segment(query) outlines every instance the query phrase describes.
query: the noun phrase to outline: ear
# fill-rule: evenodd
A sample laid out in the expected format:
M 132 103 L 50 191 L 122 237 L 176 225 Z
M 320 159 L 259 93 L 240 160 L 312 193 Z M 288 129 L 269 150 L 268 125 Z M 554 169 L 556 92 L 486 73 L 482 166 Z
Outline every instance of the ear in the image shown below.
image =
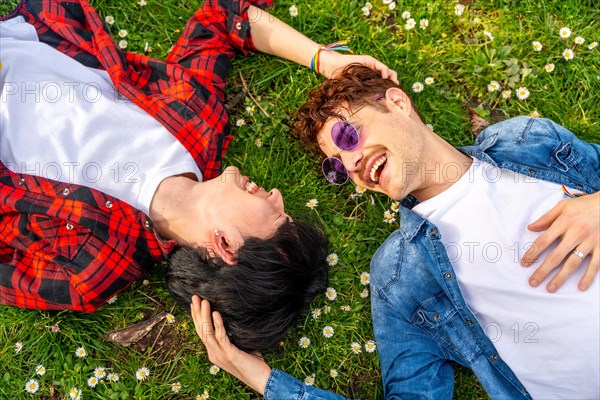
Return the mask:
M 238 244 L 229 238 L 227 234 L 223 231 L 218 231 L 219 235 L 213 235 L 213 243 L 216 255 L 220 256 L 226 264 L 231 265 L 235 265 L 237 262 L 237 256 Z
M 386 105 L 390 111 L 397 110 L 409 115 L 412 109 L 412 104 L 410 99 L 406 93 L 399 88 L 393 87 L 386 90 L 385 97 Z

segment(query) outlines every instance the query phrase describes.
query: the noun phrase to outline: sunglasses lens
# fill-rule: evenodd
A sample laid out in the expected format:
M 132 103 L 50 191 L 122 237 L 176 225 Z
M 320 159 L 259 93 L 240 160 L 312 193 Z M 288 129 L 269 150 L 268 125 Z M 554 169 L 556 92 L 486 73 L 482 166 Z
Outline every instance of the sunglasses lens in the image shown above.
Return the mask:
M 338 121 L 333 125 L 331 133 L 333 142 L 338 148 L 342 150 L 349 151 L 356 149 L 359 139 L 359 135 L 357 131 L 354 126 L 349 123 L 345 121 Z
M 325 176 L 328 182 L 338 185 L 342 185 L 346 183 L 348 179 L 348 173 L 344 165 L 339 159 L 335 158 L 328 158 L 323 161 L 322 166 L 323 173 Z

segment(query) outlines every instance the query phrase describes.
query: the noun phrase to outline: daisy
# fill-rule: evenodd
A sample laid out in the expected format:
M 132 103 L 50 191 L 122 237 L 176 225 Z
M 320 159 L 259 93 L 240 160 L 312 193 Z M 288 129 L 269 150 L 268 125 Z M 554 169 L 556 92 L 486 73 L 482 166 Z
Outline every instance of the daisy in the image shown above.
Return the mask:
M 370 276 L 369 272 L 362 272 L 360 276 L 360 281 L 362 285 L 366 285 L 370 284 Z
M 87 356 L 87 354 L 85 348 L 82 346 L 75 350 L 75 355 L 79 358 L 83 358 Z
M 373 7 L 372 4 L 370 2 L 366 2 L 365 4 L 365 8 L 366 6 L 370 11 Z
M 362 348 L 360 344 L 356 342 L 354 342 L 351 344 L 351 348 L 354 354 L 358 354 L 362 352 Z
M 38 365 L 35 370 L 37 375 L 41 376 L 45 375 L 46 371 L 45 367 L 42 365 Z
M 327 298 L 331 301 L 335 300 L 337 297 L 337 293 L 335 289 L 331 287 L 328 287 L 325 293 Z
M 361 10 L 364 16 L 367 17 L 370 15 L 370 9 L 367 7 L 365 6 L 361 8 Z
M 395 213 L 398 213 L 399 211 L 399 202 L 395 201 L 391 203 L 391 211 Z M 433 126 L 430 125 L 432 124 L 427 124 L 429 129 L 433 131 Z
M 361 186 L 356 186 L 355 188 L 355 192 L 360 195 L 364 194 L 365 193 L 367 189 Z
M 545 71 L 549 73 L 553 72 L 555 68 L 555 65 L 553 63 L 549 63 L 544 66 Z
M 393 0 L 383 0 L 383 4 L 386 5 L 390 5 L 388 4 L 392 3 Z
M 15 352 L 17 354 L 19 354 L 22 350 L 24 346 L 23 346 L 22 342 L 16 342 L 14 346 Z
M 215 375 L 220 371 L 220 367 L 214 364 L 210 367 L 209 372 L 211 375 Z
M 295 17 L 299 16 L 298 15 L 298 9 L 296 5 L 293 5 L 289 7 L 289 10 L 290 16 Z
M 114 304 L 116 301 L 118 297 L 119 296 L 115 294 L 115 295 L 110 298 L 107 302 L 109 304 Z
M 493 92 L 498 90 L 500 89 L 500 85 L 498 82 L 493 80 L 487 86 L 487 88 L 489 92 Z
M 529 91 L 526 87 L 519 87 L 517 90 L 517 98 L 520 100 L 526 100 L 529 96 L 530 92 Z
M 104 367 L 96 367 L 94 370 L 94 376 L 99 379 L 103 379 L 106 375 L 106 371 Z
M 109 15 L 105 17 L 105 22 L 110 25 L 113 25 L 115 22 L 115 20 L 113 16 Z
M 180 382 L 176 382 L 171 384 L 171 389 L 173 393 L 179 393 L 179 390 L 180 392 L 182 386 L 181 386 Z
M 325 326 L 323 329 L 323 335 L 327 338 L 331 338 L 334 334 L 334 329 L 330 326 Z
M 408 11 L 404 11 L 403 13 L 402 11 L 401 18 L 405 20 L 410 18 L 411 17 L 411 13 Z
M 332 253 L 327 256 L 327 262 L 329 266 L 335 266 L 338 262 L 339 259 L 337 254 L 336 253 Z
M 396 2 L 392 2 L 388 5 L 388 9 L 391 11 L 395 10 L 397 5 Z
M 150 373 L 149 369 L 145 367 L 142 367 L 136 371 L 136 378 L 141 381 L 146 380 Z
M 99 380 L 95 376 L 91 376 L 87 381 L 87 385 L 92 388 L 93 388 L 98 384 Z
M 120 29 L 122 30 L 119 30 L 118 35 L 119 37 L 124 38 L 128 35 L 128 31 L 124 29 Z
M 137 4 L 142 7 L 146 5 L 147 4 L 145 0 L 140 0 Z
M 542 50 L 543 49 L 543 45 L 538 41 L 533 41 L 532 44 L 533 47 L 536 52 L 538 52 Z
M 150 283 L 151 282 L 147 279 L 144 279 L 142 283 L 144 286 L 148 286 Z
M 314 385 L 315 381 L 315 379 L 314 375 L 310 375 L 306 377 L 304 381 L 305 385 L 310 386 Z
M 417 93 L 421 92 L 424 88 L 423 84 L 420 82 L 415 82 L 412 86 L 412 88 L 413 92 Z
M 311 342 L 309 338 L 305 337 L 303 337 L 299 339 L 299 343 L 298 341 L 300 347 L 305 349 L 308 348 Z
M 306 204 L 305 203 L 306 207 L 313 209 L 318 205 L 318 200 L 316 198 L 312 198 L 314 199 L 310 199 Z
M 322 311 L 321 308 L 317 308 L 311 312 L 312 316 L 312 318 L 316 320 L 317 319 L 322 315 Z
M 494 36 L 489 32 L 490 31 L 484 30 L 483 34 L 487 37 L 488 37 L 489 40 L 492 41 L 494 40 Z
M 118 44 L 119 48 L 123 49 L 127 48 L 128 44 L 128 41 L 123 39 L 124 40 L 120 40 Z M 109 305 L 110 303 L 111 305 L 110 301 L 109 299 Z M 114 301 L 113 302 L 114 304 Z
M 323 308 L 323 313 L 326 314 L 327 314 L 331 311 L 331 307 L 329 305 L 325 305 Z
M 424 30 L 428 27 L 429 23 L 427 19 L 421 19 L 420 22 L 420 27 L 423 31 Z
M 60 327 L 57 325 L 53 325 L 51 328 L 51 332 L 55 333 L 60 331 Z
M 563 56 L 567 61 L 573 59 L 574 57 L 574 53 L 572 49 L 567 48 L 567 49 L 564 50 L 562 54 Z
M 249 106 L 245 108 L 245 110 L 248 114 L 253 115 L 255 111 L 255 107 L 253 106 Z
M 351 309 L 350 305 L 342 305 L 340 308 L 341 310 L 345 312 L 349 312 Z
M 69 395 L 72 400 L 80 400 L 81 398 L 81 394 L 80 390 L 76 387 L 74 387 L 70 389 Z
M 434 83 L 434 78 L 432 77 L 427 77 L 428 78 L 425 78 L 424 82 L 426 83 L 424 84 L 430 85 Z
M 366 342 L 364 346 L 367 353 L 373 353 L 376 349 L 376 344 L 374 341 L 370 340 Z
M 209 395 L 207 391 L 205 390 L 203 394 L 201 396 L 200 394 L 196 396 L 196 400 L 207 400 L 209 399 Z
M 454 12 L 456 16 L 461 16 L 463 14 L 464 10 L 464 6 L 461 4 L 456 4 L 454 8 Z
M 120 380 L 120 376 L 116 373 L 109 373 L 107 376 L 107 380 L 111 382 L 118 382 Z
M 25 390 L 29 393 L 33 393 L 37 392 L 39 388 L 39 383 L 34 379 L 32 379 L 25 383 Z
M 174 316 L 172 314 L 168 313 L 166 316 L 166 319 L 167 323 L 172 324 L 176 322 L 176 320 Z
M 416 22 L 413 18 L 409 18 L 406 22 L 405 27 L 406 30 L 410 30 L 414 28 L 416 24 Z
M 560 29 L 559 32 L 560 37 L 564 39 L 570 37 L 571 35 L 571 31 L 568 27 L 564 27 Z
M 338 376 L 338 372 L 334 369 L 331 369 L 329 375 L 331 376 L 329 377 L 336 378 Z
M 384 217 L 383 222 L 386 223 L 391 224 L 396 221 L 394 214 L 388 210 L 387 209 L 384 213 Z
M 366 298 L 369 296 L 369 292 L 368 289 L 363 289 L 365 290 L 361 291 L 360 296 L 362 298 Z
M 540 118 L 540 115 L 538 111 L 536 110 L 533 111 L 533 112 L 529 114 L 529 117 L 534 118 Z
M 502 97 L 505 99 L 506 99 L 510 98 L 511 94 L 511 90 L 505 90 L 501 92 Z
M 577 45 L 582 45 L 585 41 L 584 37 L 578 36 L 574 39 L 574 43 Z
M 239 127 L 240 127 L 246 124 L 246 122 L 243 118 L 239 118 L 236 122 L 236 126 Z
M 263 143 L 261 139 L 260 138 L 256 138 L 258 139 L 255 139 L 254 143 L 256 147 L 260 147 L 259 148 L 263 146 Z
M 592 42 L 588 47 L 589 50 L 591 50 L 597 47 L 598 43 L 596 42 Z

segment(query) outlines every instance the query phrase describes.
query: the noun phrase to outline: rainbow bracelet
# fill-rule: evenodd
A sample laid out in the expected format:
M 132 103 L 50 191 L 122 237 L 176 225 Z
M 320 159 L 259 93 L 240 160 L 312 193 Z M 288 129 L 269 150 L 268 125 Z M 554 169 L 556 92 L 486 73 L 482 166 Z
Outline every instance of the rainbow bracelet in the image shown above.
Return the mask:
M 332 43 L 328 45 L 323 45 L 321 44 L 319 48 L 313 57 L 310 64 L 310 68 L 315 72 L 320 73 L 319 68 L 319 62 L 320 52 L 323 50 L 346 51 L 353 53 L 351 49 L 347 46 L 348 40 L 343 40 Z

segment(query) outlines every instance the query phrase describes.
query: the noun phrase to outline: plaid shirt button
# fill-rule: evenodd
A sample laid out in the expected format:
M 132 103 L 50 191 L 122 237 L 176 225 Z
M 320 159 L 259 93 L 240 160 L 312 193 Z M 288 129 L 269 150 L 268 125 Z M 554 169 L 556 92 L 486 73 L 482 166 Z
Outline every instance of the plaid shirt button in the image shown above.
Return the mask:
M 111 201 L 106 201 L 105 206 L 110 209 L 111 208 L 113 207 L 113 202 Z
M 242 29 L 242 25 L 241 22 L 237 22 L 235 26 L 237 30 L 241 30 Z
M 64 190 L 63 188 L 62 194 L 65 196 L 69 195 L 70 191 L 70 189 L 66 188 Z
M 67 223 L 66 225 L 66 229 L 68 230 L 72 230 L 73 229 L 73 225 L 71 223 Z
M 25 179 L 23 178 L 21 178 L 18 183 L 18 185 L 24 185 L 25 183 Z
M 144 224 L 146 228 L 150 228 L 152 225 L 150 220 L 146 220 Z

